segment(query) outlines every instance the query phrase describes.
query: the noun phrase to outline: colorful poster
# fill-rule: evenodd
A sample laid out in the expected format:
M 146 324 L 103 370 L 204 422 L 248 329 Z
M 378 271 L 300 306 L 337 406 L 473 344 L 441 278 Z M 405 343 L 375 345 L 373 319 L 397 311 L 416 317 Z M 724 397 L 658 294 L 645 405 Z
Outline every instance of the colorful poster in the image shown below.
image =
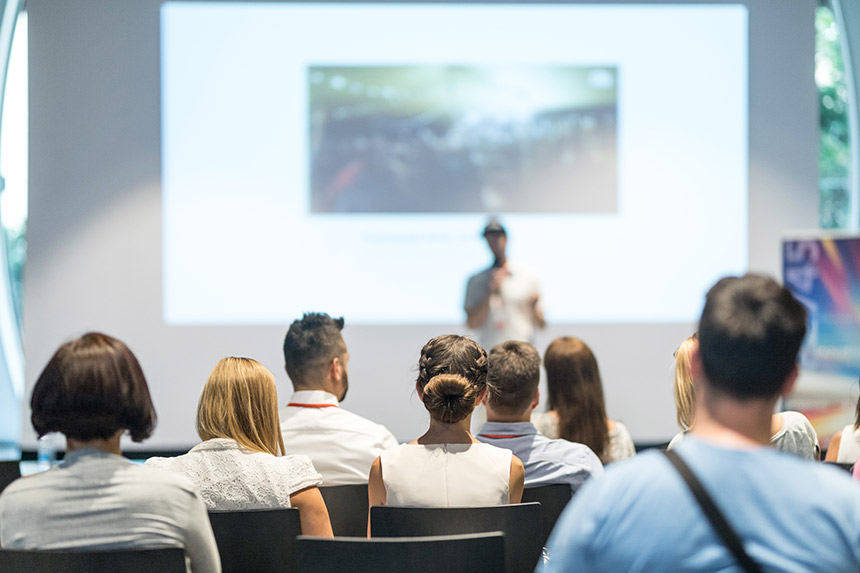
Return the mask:
M 785 285 L 807 309 L 807 334 L 800 356 L 801 375 L 792 395 L 786 399 L 785 408 L 802 411 L 810 418 L 824 447 L 829 443 L 830 437 L 844 425 L 854 422 L 860 371 L 860 237 L 819 237 L 809 239 L 785 240 L 783 244 L 783 279 Z

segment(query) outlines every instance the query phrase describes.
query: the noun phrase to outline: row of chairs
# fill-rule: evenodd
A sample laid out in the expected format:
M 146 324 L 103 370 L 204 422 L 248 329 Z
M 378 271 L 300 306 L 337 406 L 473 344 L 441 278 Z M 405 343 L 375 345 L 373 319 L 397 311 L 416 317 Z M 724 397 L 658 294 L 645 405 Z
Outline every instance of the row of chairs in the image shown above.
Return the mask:
M 353 571 L 388 571 L 417 570 L 446 572 L 505 571 L 512 573 L 532 571 L 540 558 L 545 536 L 540 503 L 533 502 L 514 505 L 462 508 L 373 507 L 370 511 L 371 539 L 366 538 L 366 520 L 358 536 L 327 539 L 301 536 L 299 511 L 295 509 L 237 512 L 210 512 L 209 516 L 218 546 L 224 573 L 244 571 L 272 572 L 279 571 L 313 572 L 346 569 Z M 81 571 L 106 570 L 129 571 L 161 571 L 184 570 L 184 559 L 176 560 L 176 554 L 182 555 L 182 551 L 120 551 L 71 553 L 47 551 L 0 550 L 0 571 Z M 332 508 L 337 515 L 344 508 L 333 503 Z
M 484 508 L 373 508 L 371 515 L 372 540 L 367 540 L 368 506 L 366 485 L 359 484 L 319 488 L 328 508 L 336 541 L 300 537 L 300 522 L 297 510 L 241 512 L 210 512 L 210 519 L 219 549 L 224 572 L 241 571 L 292 571 L 297 564 L 301 571 L 326 570 L 333 560 L 360 558 L 358 562 L 370 564 L 378 562 L 371 555 L 387 555 L 384 562 L 395 569 L 416 559 L 426 571 L 429 563 L 449 554 L 483 555 L 479 562 L 489 566 L 496 557 L 503 559 L 505 571 L 532 571 L 556 519 L 570 499 L 570 489 L 566 484 L 525 489 L 521 505 Z M 0 571 L 73 571 L 78 561 L 82 570 L 134 570 L 138 560 L 149 570 L 170 571 L 178 550 L 81 552 L 70 555 L 49 551 L 27 551 L 1 550 L 0 555 Z M 0 490 L 19 473 L 16 462 L 0 462 Z M 129 559 L 129 564 L 118 568 L 107 564 L 117 559 Z M 450 573 L 452 562 L 439 559 L 439 563 Z M 470 566 L 470 570 L 503 570 L 496 567 L 476 569 Z M 60 559 L 61 567 L 51 566 L 55 559 Z M 321 569 L 312 569 L 315 563 L 327 565 Z M 492 548 L 494 557 L 487 556 Z
M 363 484 L 321 487 L 320 491 L 328 509 L 334 536 L 347 536 L 362 537 L 366 536 L 368 517 L 368 506 L 367 487 Z M 572 497 L 569 485 L 557 484 L 524 489 L 522 503 L 536 502 L 541 504 L 542 540 L 544 544 L 562 511 Z
M 337 537 L 333 540 L 299 536 L 300 524 L 298 510 L 280 510 L 249 512 L 210 512 L 210 519 L 221 556 L 224 573 L 253 570 L 263 572 L 285 571 L 285 564 L 295 563 L 300 571 L 335 571 L 331 568 L 314 569 L 316 563 L 353 562 L 348 569 L 353 570 L 357 564 L 362 564 L 363 570 L 372 571 L 370 556 L 392 552 L 386 562 L 392 564 L 420 557 L 424 569 L 437 562 L 441 570 L 451 571 L 452 563 L 440 558 L 452 551 L 461 551 L 460 545 L 494 547 L 499 550 L 492 558 L 482 553 L 484 562 L 493 563 L 496 555 L 504 565 L 489 571 L 532 572 L 540 558 L 545 539 L 542 523 L 542 508 L 539 502 L 521 504 L 485 507 L 425 508 L 379 506 L 370 509 L 371 540 L 366 537 L 366 520 L 359 535 Z M 497 533 L 503 535 L 501 543 L 496 537 L 484 539 L 479 536 L 488 533 Z
M 504 550 L 504 536 L 500 531 L 469 535 L 408 538 L 376 538 L 371 540 L 345 537 L 328 539 L 300 536 L 296 541 L 295 568 L 280 563 L 278 571 L 296 571 L 300 573 L 327 573 L 341 571 L 361 573 L 420 571 L 431 573 L 496 573 L 505 571 Z M 0 573 L 89 573 L 96 571 L 182 573 L 186 571 L 183 550 L 178 548 L 165 549 L 75 552 L 0 550 Z M 241 570 L 251 572 L 264 570 L 257 567 L 258 563 L 246 563 Z

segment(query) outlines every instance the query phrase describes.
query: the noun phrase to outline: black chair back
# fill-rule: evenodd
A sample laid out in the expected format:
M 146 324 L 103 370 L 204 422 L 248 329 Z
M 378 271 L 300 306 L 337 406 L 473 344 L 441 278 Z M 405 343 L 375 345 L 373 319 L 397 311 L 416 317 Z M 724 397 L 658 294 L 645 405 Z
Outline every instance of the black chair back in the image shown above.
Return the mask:
M 368 489 L 367 484 L 318 487 L 327 507 L 334 536 L 349 536 L 366 537 L 368 520 Z
M 459 507 L 435 508 L 374 506 L 370 509 L 372 537 L 408 537 L 442 535 L 451 535 L 500 531 L 505 534 L 505 549 L 507 569 L 510 573 L 533 572 L 541 555 L 543 538 L 540 504 L 536 503 L 478 507 Z
M 291 571 L 295 570 L 294 555 L 295 539 L 301 532 L 299 510 L 295 508 L 284 508 L 270 510 L 209 512 L 209 516 L 221 559 L 223 573 L 254 571 L 259 573 Z
M 10 461 L 0 461 L 0 493 L 12 482 L 20 477 L 21 477 L 20 470 L 20 460 L 14 460 Z
M 855 464 L 851 463 L 835 462 L 825 461 L 823 463 L 837 467 L 852 474 L 854 465 Z
M 156 571 L 160 573 L 185 573 L 186 569 L 184 551 L 180 547 L 155 549 L 80 551 L 57 551 L 0 549 L 0 573 L 90 573 L 100 571 L 112 571 L 128 573 L 151 573 Z
M 324 573 L 339 572 L 362 573 L 397 573 L 417 571 L 424 573 L 499 573 L 505 571 L 504 552 L 504 535 L 498 532 L 449 536 L 385 538 L 363 538 L 345 537 L 330 539 L 300 536 L 296 545 L 297 569 L 299 573 Z
M 555 484 L 530 488 L 525 488 L 523 492 L 522 502 L 537 502 L 541 504 L 542 521 L 543 531 L 543 544 L 546 545 L 546 542 L 558 518 L 570 500 L 572 495 L 571 489 L 568 484 Z

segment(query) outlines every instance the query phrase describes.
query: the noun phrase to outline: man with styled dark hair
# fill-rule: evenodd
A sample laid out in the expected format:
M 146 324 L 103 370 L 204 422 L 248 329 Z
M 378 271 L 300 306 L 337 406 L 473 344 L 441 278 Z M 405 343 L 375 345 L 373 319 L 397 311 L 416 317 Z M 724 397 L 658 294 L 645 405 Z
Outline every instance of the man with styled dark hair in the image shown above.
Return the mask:
M 805 310 L 791 294 L 770 278 L 755 275 L 722 279 L 709 291 L 699 325 L 699 345 L 692 350 L 691 368 L 697 384 L 695 426 L 675 450 L 677 458 L 651 451 L 608 469 L 604 477 L 587 484 L 564 512 L 549 541 L 550 560 L 547 571 L 738 571 L 742 570 L 847 572 L 860 570 L 860 488 L 843 471 L 804 460 L 769 447 L 772 413 L 777 400 L 791 391 L 798 374 L 797 356 L 805 331 Z M 710 498 L 715 509 L 704 510 L 708 503 L 701 497 Z M 698 481 L 699 498 L 693 496 Z M 720 513 L 725 524 L 717 525 Z
M 523 463 L 525 470 L 525 488 L 561 483 L 569 484 L 574 493 L 590 476 L 603 474 L 603 468 L 597 455 L 584 445 L 560 439 L 550 439 L 538 433 L 530 421 L 531 414 L 539 402 L 540 355 L 533 345 L 524 342 L 508 341 L 492 347 L 490 352 L 486 394 L 484 400 L 487 413 L 487 421 L 481 428 L 476 437 L 482 442 L 511 450 Z
M 286 371 L 294 387 L 294 392 L 285 408 L 279 412 L 285 448 L 289 454 L 302 454 L 310 457 L 315 467 L 323 476 L 323 486 L 366 483 L 373 460 L 385 449 L 398 445 L 398 441 L 386 428 L 339 407 L 348 390 L 347 364 L 349 356 L 341 331 L 344 325 L 344 318 L 334 319 L 323 313 L 306 313 L 303 318 L 293 322 L 286 335 L 283 347 Z

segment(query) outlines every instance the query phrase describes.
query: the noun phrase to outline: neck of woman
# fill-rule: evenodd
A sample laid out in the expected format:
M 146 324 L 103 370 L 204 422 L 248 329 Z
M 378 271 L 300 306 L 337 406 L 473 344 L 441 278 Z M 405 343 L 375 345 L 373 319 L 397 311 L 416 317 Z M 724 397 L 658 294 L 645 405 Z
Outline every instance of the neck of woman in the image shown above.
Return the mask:
M 82 449 L 92 448 L 101 450 L 112 454 L 121 455 L 120 440 L 124 430 L 120 430 L 108 439 L 96 439 L 84 441 L 66 437 L 66 451 L 69 452 Z
M 462 420 L 449 424 L 430 418 L 430 426 L 427 432 L 417 439 L 415 443 L 423 445 L 446 443 L 475 443 L 477 442 L 470 432 L 471 420 L 471 414 Z

